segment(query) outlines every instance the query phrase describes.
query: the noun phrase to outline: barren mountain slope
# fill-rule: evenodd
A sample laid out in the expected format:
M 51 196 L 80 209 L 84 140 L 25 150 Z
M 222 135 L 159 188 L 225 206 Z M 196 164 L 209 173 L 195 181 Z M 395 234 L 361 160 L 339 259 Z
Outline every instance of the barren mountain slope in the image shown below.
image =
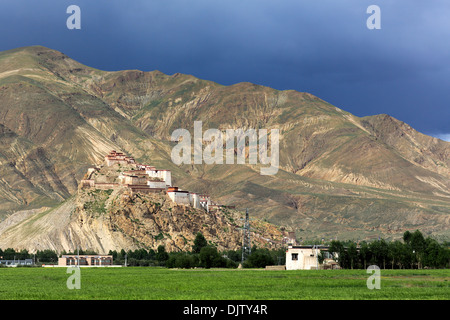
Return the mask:
M 16 49 L 0 53 L 0 191 L 0 213 L 3 217 L 16 211 L 56 205 L 76 192 L 77 185 L 87 167 L 100 162 L 103 155 L 111 149 L 121 150 L 136 157 L 140 161 L 173 171 L 174 183 L 209 194 L 220 202 L 241 208 L 250 207 L 252 215 L 294 228 L 299 236 L 357 238 L 385 236 L 398 238 L 404 231 L 418 228 L 436 236 L 448 237 L 450 206 L 450 143 L 421 134 L 406 124 L 386 115 L 358 118 L 310 94 L 291 90 L 281 91 L 248 83 L 226 86 L 182 74 L 166 75 L 158 71 L 146 72 L 135 70 L 107 72 L 87 67 L 54 50 L 37 46 Z M 211 128 L 280 129 L 280 169 L 275 176 L 260 176 L 260 165 L 174 165 L 169 157 L 174 143 L 169 141 L 173 130 L 181 128 L 193 131 L 194 121 L 203 121 L 203 131 Z

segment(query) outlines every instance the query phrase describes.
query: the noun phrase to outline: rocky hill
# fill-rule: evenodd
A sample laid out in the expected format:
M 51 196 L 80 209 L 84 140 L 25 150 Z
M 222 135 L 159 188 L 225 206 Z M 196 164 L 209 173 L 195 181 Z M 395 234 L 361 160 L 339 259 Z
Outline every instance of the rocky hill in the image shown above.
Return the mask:
M 78 247 L 106 254 L 111 250 L 146 248 L 156 250 L 159 245 L 164 245 L 167 251 L 190 251 L 197 232 L 201 232 L 209 242 L 220 250 L 229 249 L 236 250 L 242 247 L 242 229 L 244 213 L 233 209 L 208 211 L 174 203 L 165 192 L 142 194 L 133 194 L 124 186 L 111 189 L 80 188 L 76 194 L 56 207 L 50 209 L 30 212 L 24 211 L 13 214 L 0 224 L 0 247 L 25 248 L 32 252 L 48 248 L 58 251 L 74 251 Z M 287 234 L 284 229 L 257 219 L 251 219 L 251 242 L 259 247 L 276 248 L 281 246 Z M 105 168 L 99 171 L 99 175 L 111 173 Z
M 177 185 L 207 193 L 222 203 L 250 209 L 252 216 L 294 229 L 303 239 L 318 238 L 360 239 L 382 236 L 388 238 L 399 237 L 406 230 L 419 230 L 447 240 L 450 235 L 450 143 L 421 134 L 406 124 L 385 114 L 359 118 L 310 94 L 291 90 L 281 91 L 248 83 L 225 86 L 184 74 L 166 75 L 158 71 L 146 72 L 135 70 L 108 72 L 87 67 L 56 51 L 38 46 L 6 51 L 0 54 L 0 213 L 4 219 L 15 212 L 67 205 L 77 192 L 78 184 L 89 166 L 102 161 L 102 156 L 113 148 L 135 156 L 137 160 L 172 170 Z M 259 165 L 175 165 L 169 158 L 174 143 L 169 138 L 175 129 L 182 128 L 193 132 L 193 123 L 198 120 L 203 121 L 203 129 L 251 128 L 280 129 L 280 169 L 275 176 L 261 176 Z

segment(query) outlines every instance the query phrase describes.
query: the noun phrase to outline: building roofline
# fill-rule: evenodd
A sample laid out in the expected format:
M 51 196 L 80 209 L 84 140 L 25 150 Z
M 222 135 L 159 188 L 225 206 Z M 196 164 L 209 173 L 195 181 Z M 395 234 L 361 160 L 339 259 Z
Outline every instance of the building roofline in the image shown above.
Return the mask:
M 322 245 L 288 245 L 288 248 L 291 249 L 311 249 L 315 248 L 320 249 L 328 249 L 329 247 L 330 246 Z

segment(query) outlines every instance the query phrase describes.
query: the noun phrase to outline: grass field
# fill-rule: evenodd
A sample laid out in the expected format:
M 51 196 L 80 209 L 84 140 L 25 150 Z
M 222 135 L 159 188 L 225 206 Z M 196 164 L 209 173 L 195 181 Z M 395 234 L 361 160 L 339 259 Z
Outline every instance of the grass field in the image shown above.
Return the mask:
M 274 271 L 259 270 L 213 269 L 177 270 L 148 267 L 128 267 L 126 268 L 81 268 L 81 288 L 69 290 L 66 283 L 71 274 L 66 273 L 67 268 L 0 268 L 0 299 L 40 299 L 51 300 L 62 299 L 66 300 L 75 299 L 104 300 L 108 299 L 189 300 L 273 300 L 336 299 L 450 299 L 450 270 L 381 270 L 381 289 L 368 290 L 366 283 L 369 276 L 364 270 Z

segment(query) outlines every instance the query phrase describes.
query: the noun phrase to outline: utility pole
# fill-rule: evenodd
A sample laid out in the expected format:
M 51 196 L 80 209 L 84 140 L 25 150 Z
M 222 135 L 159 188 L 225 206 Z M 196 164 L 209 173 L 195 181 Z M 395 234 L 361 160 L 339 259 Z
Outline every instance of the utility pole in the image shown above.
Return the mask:
M 246 214 L 243 229 L 243 236 L 242 255 L 242 265 L 251 253 L 251 246 L 250 231 L 250 227 L 249 218 L 248 207 L 246 210 Z

